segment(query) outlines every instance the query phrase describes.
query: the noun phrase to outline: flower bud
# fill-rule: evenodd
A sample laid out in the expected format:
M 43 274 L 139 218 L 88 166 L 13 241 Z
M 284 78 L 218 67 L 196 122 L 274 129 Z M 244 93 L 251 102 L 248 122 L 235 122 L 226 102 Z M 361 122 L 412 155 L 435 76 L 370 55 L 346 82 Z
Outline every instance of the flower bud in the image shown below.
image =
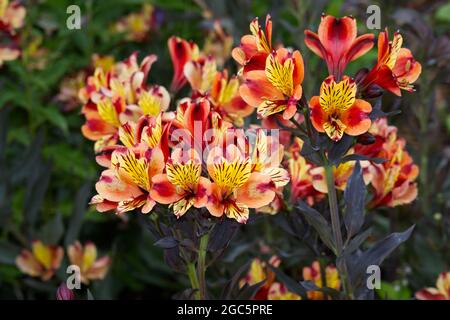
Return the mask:
M 58 300 L 74 300 L 75 298 L 75 296 L 72 290 L 71 290 L 67 287 L 66 283 L 63 282 L 58 288 L 56 294 L 57 301 Z

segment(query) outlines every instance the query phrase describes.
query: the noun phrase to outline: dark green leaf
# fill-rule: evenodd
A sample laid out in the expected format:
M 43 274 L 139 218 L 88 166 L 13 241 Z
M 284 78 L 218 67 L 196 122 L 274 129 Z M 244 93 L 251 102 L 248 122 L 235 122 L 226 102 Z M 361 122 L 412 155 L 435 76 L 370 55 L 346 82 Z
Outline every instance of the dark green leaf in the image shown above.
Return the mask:
M 346 188 L 344 192 L 344 196 L 346 208 L 344 218 L 344 222 L 347 232 L 347 237 L 350 238 L 357 233 L 358 233 L 364 222 L 365 193 L 366 190 L 361 167 L 359 161 L 356 161 L 353 171 L 347 183 Z
M 309 224 L 312 225 L 319 235 L 321 239 L 328 248 L 335 252 L 335 247 L 332 236 L 332 232 L 331 228 L 329 224 L 326 220 L 319 212 L 314 209 L 310 207 L 303 201 L 299 200 L 296 207 L 302 213 Z

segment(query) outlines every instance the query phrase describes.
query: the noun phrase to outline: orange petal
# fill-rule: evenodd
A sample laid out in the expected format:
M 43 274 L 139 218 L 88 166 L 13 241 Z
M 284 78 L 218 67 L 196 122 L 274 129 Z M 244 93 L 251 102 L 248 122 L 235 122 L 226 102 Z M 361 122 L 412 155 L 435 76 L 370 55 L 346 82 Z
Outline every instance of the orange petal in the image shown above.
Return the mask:
M 131 184 L 127 184 L 118 178 L 114 171 L 110 169 L 103 171 L 99 180 L 96 184 L 96 189 L 99 194 L 101 198 L 111 201 L 117 202 L 125 199 L 134 198 L 142 194 L 142 191 L 135 185 Z
M 323 110 L 320 104 L 319 100 L 319 96 L 313 96 L 309 102 L 310 114 L 311 121 L 315 129 L 319 132 L 323 132 L 325 131 L 323 127 L 325 122 L 327 121 L 328 116 Z
M 158 174 L 153 177 L 152 180 L 153 185 L 151 190 L 150 195 L 153 200 L 162 204 L 168 204 L 173 203 L 179 200 L 183 197 L 183 192 L 178 193 L 176 186 L 170 183 L 170 182 L 165 174 Z
M 349 135 L 354 136 L 360 135 L 368 131 L 371 125 L 371 121 L 368 115 L 372 109 L 371 105 L 366 100 L 356 99 L 354 104 L 341 115 L 341 120 L 346 126 L 345 133 Z
M 237 202 L 242 203 L 251 208 L 258 208 L 264 206 L 268 204 L 274 199 L 275 195 L 274 190 L 275 186 L 271 179 L 269 175 L 264 174 L 257 172 L 253 172 L 245 184 L 237 190 L 236 198 Z

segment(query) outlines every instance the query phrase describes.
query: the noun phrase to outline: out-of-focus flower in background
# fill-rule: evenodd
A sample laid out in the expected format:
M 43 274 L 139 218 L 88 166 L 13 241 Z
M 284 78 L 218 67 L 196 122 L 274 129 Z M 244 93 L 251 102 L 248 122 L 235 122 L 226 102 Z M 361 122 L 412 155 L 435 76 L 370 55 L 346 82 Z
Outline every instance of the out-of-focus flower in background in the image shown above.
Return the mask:
M 308 266 L 303 268 L 303 277 L 304 281 L 312 281 L 316 286 L 320 288 L 327 287 L 332 289 L 339 290 L 340 288 L 340 282 L 338 273 L 337 269 L 333 266 L 326 266 L 324 271 L 325 277 L 324 280 L 322 276 L 320 263 L 318 261 L 314 261 L 310 267 Z M 317 291 L 308 291 L 307 295 L 309 300 L 323 300 L 325 297 L 323 292 Z
M 57 290 L 56 295 L 57 300 L 73 300 L 75 299 L 75 295 L 73 291 L 68 288 L 65 282 L 62 282 L 60 286 L 59 286 Z
M 111 258 L 108 256 L 104 256 L 100 258 L 97 257 L 97 249 L 94 243 L 90 242 L 85 243 L 84 248 L 78 240 L 73 244 L 68 246 L 67 251 L 68 256 L 71 264 L 76 265 L 80 268 L 81 283 L 88 284 L 92 280 L 98 280 L 103 279 L 106 275 L 109 269 L 111 262 Z
M 7 0 L 0 0 L 0 31 L 6 32 L 12 35 L 15 35 L 17 29 L 21 28 L 24 24 L 24 20 L 26 15 L 26 11 L 25 7 L 21 5 L 19 1 L 10 2 Z
M 44 281 L 48 281 L 53 276 L 55 272 L 60 266 L 64 253 L 63 247 L 61 247 L 45 244 L 39 240 L 34 240 L 31 246 L 31 251 L 27 249 L 23 249 L 19 256 L 16 259 L 16 265 L 22 272 L 33 277 L 40 277 Z
M 415 181 L 419 173 L 419 169 L 409 154 L 406 149 L 406 141 L 402 138 L 398 136 L 396 127 L 388 125 L 386 118 L 381 118 L 374 122 L 369 132 L 375 137 L 375 143 L 367 145 L 356 145 L 355 148 L 356 153 L 373 157 L 386 159 L 386 161 L 380 164 L 371 163 L 370 168 L 372 175 L 371 185 L 375 188 L 374 196 L 369 206 L 373 207 L 380 206 L 385 206 L 392 207 L 412 202 L 417 196 L 417 185 Z
M 122 18 L 111 27 L 113 32 L 118 33 L 124 34 L 126 41 L 142 42 L 147 40 L 153 30 L 158 28 L 158 27 L 161 22 L 158 18 L 157 11 L 151 4 L 144 4 L 139 12 L 133 12 Z
M 20 56 L 21 52 L 19 42 L 19 38 L 17 32 L 17 30 L 23 27 L 26 14 L 26 10 L 24 6 L 21 5 L 19 1 L 10 2 L 7 0 L 0 0 L 0 68 L 4 62 L 16 60 Z
M 442 272 L 439 276 L 437 280 L 435 288 L 426 288 L 416 292 L 415 297 L 420 300 L 450 300 L 450 272 Z

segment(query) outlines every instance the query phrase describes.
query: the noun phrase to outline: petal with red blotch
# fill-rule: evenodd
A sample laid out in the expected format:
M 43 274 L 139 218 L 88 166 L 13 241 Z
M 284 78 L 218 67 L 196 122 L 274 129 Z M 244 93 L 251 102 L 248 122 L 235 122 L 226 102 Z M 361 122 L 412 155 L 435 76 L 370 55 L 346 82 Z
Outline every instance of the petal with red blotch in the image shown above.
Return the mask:
M 401 91 L 399 87 L 396 79 L 393 73 L 389 67 L 385 65 L 384 65 L 379 68 L 380 69 L 375 70 L 375 76 L 376 78 L 374 82 L 375 83 L 385 89 L 397 95 L 397 96 L 401 96 Z
M 254 107 L 257 107 L 267 100 L 283 100 L 284 98 L 283 94 L 274 87 L 267 78 L 264 71 L 251 71 L 248 73 L 244 83 L 239 87 L 239 92 L 243 100 L 250 105 Z
M 208 179 L 204 177 L 200 177 L 197 186 L 197 190 L 196 190 L 194 206 L 197 208 L 199 208 L 203 207 L 207 204 L 209 196 L 210 196 L 212 187 L 211 185 L 211 181 Z
M 304 78 L 304 64 L 302 56 L 298 50 L 295 50 L 292 55 L 294 62 L 293 81 L 294 87 L 302 83 Z
M 350 49 L 357 35 L 356 20 L 352 17 L 347 17 L 338 18 L 328 15 L 322 17 L 318 30 L 318 37 L 326 50 L 333 58 L 333 62 L 337 63 L 346 51 Z
M 165 165 L 165 160 L 164 155 L 161 149 L 157 147 L 156 147 L 151 150 L 151 153 L 148 168 L 148 174 L 150 178 L 154 176 L 163 172 Z
M 304 40 L 307 47 L 317 55 L 323 59 L 325 59 L 327 55 L 325 48 L 323 47 L 317 34 L 309 30 L 305 30 L 304 32 L 305 38 Z
M 275 185 L 272 181 L 269 175 L 257 172 L 252 172 L 246 183 L 237 189 L 236 198 L 236 202 L 244 204 L 250 208 L 257 208 L 262 207 L 270 203 L 274 199 L 275 195 Z
M 153 184 L 150 193 L 151 198 L 157 202 L 163 204 L 168 204 L 173 203 L 179 200 L 183 197 L 183 193 L 178 193 L 175 185 L 171 184 L 168 179 L 166 174 L 157 174 L 152 179 Z
M 368 131 L 371 125 L 371 121 L 368 115 L 372 109 L 371 105 L 366 100 L 356 99 L 352 107 L 348 109 L 341 114 L 341 120 L 346 126 L 345 133 L 349 135 L 354 136 L 360 135 Z
M 248 104 L 242 99 L 240 95 L 236 95 L 236 96 L 232 98 L 230 102 L 224 105 L 223 108 L 227 113 L 236 115 L 241 117 L 245 117 L 249 115 L 254 111 L 254 107 Z
M 377 46 L 378 48 L 378 52 L 377 61 L 382 61 L 385 55 L 388 53 L 389 49 L 389 44 L 388 31 L 386 27 L 385 31 L 380 32 L 378 38 Z
M 374 35 L 372 34 L 365 34 L 356 38 L 351 47 L 347 52 L 346 55 L 346 59 L 344 59 L 348 62 L 355 60 L 363 55 L 369 51 L 374 45 Z
M 91 205 L 95 205 L 97 211 L 100 212 L 105 212 L 115 210 L 117 207 L 118 203 L 104 199 L 98 195 L 94 195 L 96 196 L 93 196 L 90 202 Z
M 193 136 L 195 131 L 198 127 L 201 131 L 200 134 L 206 129 L 206 125 L 209 114 L 211 109 L 209 101 L 203 98 L 199 101 L 195 102 L 191 102 L 187 108 L 184 114 L 184 119 L 186 128 L 190 131 Z
M 259 52 L 255 54 L 248 60 L 243 69 L 243 74 L 244 78 L 245 78 L 248 72 L 256 70 L 264 70 L 266 65 L 266 62 L 268 54 L 265 52 Z
M 208 201 L 206 205 L 206 207 L 212 216 L 219 217 L 223 216 L 224 212 L 224 205 L 222 197 L 221 190 L 215 183 L 211 183 L 211 193 L 209 197 L 208 196 Z
M 439 291 L 434 288 L 427 288 L 416 292 L 415 297 L 419 300 L 446 300 L 445 296 L 439 292 Z
M 319 132 L 325 132 L 324 128 L 323 127 L 324 124 L 327 120 L 327 115 L 323 110 L 320 104 L 319 100 L 319 96 L 313 96 L 309 102 L 310 114 L 311 121 L 315 129 Z
M 171 85 L 171 91 L 178 91 L 186 83 L 186 79 L 183 73 L 184 66 L 191 58 L 193 45 L 187 41 L 183 39 L 174 36 L 169 38 L 168 43 L 169 51 L 174 69 L 174 74 Z
M 101 198 L 111 201 L 118 202 L 127 199 L 137 197 L 143 193 L 136 185 L 128 184 L 119 179 L 113 170 L 109 169 L 103 171 L 99 180 L 95 186 L 98 193 Z
M 113 134 L 116 132 L 116 128 L 113 126 L 98 118 L 91 118 L 93 119 L 88 119 L 81 129 L 82 133 L 87 139 L 95 141 L 106 135 Z

